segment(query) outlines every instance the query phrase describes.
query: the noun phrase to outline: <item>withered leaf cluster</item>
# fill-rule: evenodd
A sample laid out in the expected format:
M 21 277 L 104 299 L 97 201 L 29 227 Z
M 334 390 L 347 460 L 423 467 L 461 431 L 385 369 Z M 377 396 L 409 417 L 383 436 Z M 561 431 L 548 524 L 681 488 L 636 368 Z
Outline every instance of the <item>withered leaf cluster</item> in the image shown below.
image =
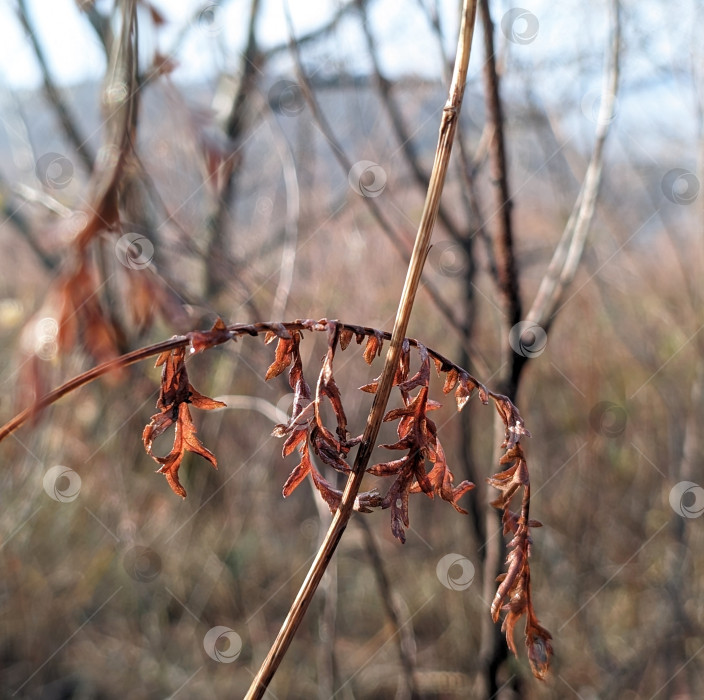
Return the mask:
M 521 435 L 530 435 L 525 428 L 516 408 L 507 397 L 496 395 L 495 404 L 507 427 L 505 439 L 501 446 L 506 450 L 500 461 L 504 469 L 486 480 L 501 493 L 491 504 L 502 511 L 503 533 L 514 535 L 508 544 L 507 571 L 498 577 L 499 585 L 491 606 L 492 619 L 497 623 L 502 609 L 506 614 L 502 626 L 509 647 L 516 656 L 517 652 L 514 640 L 514 628 L 522 616 L 526 615 L 525 641 L 533 674 L 540 679 L 544 679 L 548 672 L 552 653 L 551 634 L 539 624 L 532 602 L 531 594 L 529 557 L 532 543 L 530 528 L 541 527 L 540 521 L 529 519 L 530 493 L 530 483 L 528 467 L 520 442 Z M 521 511 L 517 513 L 511 509 L 512 499 L 522 489 Z
M 388 450 L 408 450 L 407 454 L 402 458 L 374 465 L 366 471 L 377 476 L 396 476 L 382 503 L 382 508 L 391 508 L 391 530 L 400 541 L 405 542 L 405 529 L 409 526 L 408 503 L 409 494 L 422 492 L 432 499 L 436 495 L 452 504 L 455 509 L 464 514 L 468 512 L 457 505 L 459 498 L 475 486 L 466 480 L 455 486 L 452 473 L 447 464 L 444 451 L 438 438 L 436 424 L 427 416 L 427 412 L 439 408 L 441 404 L 428 398 L 430 375 L 430 357 L 426 348 L 419 342 L 416 347 L 420 358 L 420 368 L 410 379 L 410 344 L 407 340 L 403 345 L 398 369 L 393 382 L 399 389 L 404 407 L 390 410 L 384 417 L 385 422 L 398 420 L 397 433 L 399 439 L 396 443 L 380 445 Z M 448 377 L 443 390 L 448 394 L 458 382 L 458 404 L 464 405 L 473 388 L 467 374 L 461 377 L 456 373 Z M 376 392 L 379 380 L 362 387 L 363 391 Z M 425 469 L 428 462 L 433 465 L 429 472 Z M 442 364 L 438 363 L 438 372 L 442 371 Z M 415 397 L 411 392 L 417 389 Z
M 69 255 L 58 276 L 49 289 L 45 303 L 26 326 L 21 384 L 25 389 L 19 401 L 38 399 L 45 392 L 47 364 L 42 362 L 31 336 L 37 322 L 46 317 L 53 319 L 58 327 L 56 343 L 59 352 L 64 353 L 79 347 L 99 364 L 116 357 L 126 351 L 128 328 L 138 333 L 149 327 L 158 312 L 170 320 L 184 316 L 178 297 L 154 270 L 145 267 L 151 261 L 143 259 L 135 268 L 117 246 L 121 237 L 139 230 L 145 232 L 137 238 L 151 245 L 149 238 L 152 227 L 143 212 L 141 196 L 146 175 L 134 150 L 140 90 L 137 78 L 137 44 L 136 9 L 134 4 L 124 3 L 120 10 L 121 22 L 111 47 L 109 73 L 113 77 L 105 86 L 103 96 L 104 138 L 100 153 L 105 155 L 94 164 L 83 205 L 69 220 L 57 224 L 55 236 L 69 238 Z M 111 96 L 115 85 L 125 86 L 126 98 L 117 104 Z M 114 297 L 123 301 L 120 305 L 114 304 Z M 153 21 L 157 23 L 157 15 L 152 14 Z
M 533 673 L 538 679 L 546 676 L 552 655 L 551 634 L 538 623 L 531 599 L 530 568 L 531 529 L 541 524 L 529 518 L 530 486 L 528 467 L 520 440 L 529 434 L 519 413 L 508 397 L 492 392 L 462 368 L 414 339 L 405 339 L 393 384 L 399 390 L 402 406 L 388 411 L 383 421 L 397 421 L 397 442 L 380 446 L 391 451 L 406 451 L 402 457 L 367 467 L 368 474 L 394 479 L 383 497 L 375 488 L 358 494 L 354 509 L 365 513 L 374 508 L 390 509 L 392 534 L 403 543 L 409 523 L 408 501 L 410 494 L 423 492 L 432 499 L 437 495 L 461 513 L 467 513 L 457 501 L 475 486 L 466 480 L 456 485 L 434 423 L 427 414 L 441 405 L 429 397 L 431 359 L 439 376 L 444 377 L 443 393 L 454 393 L 458 410 L 462 409 L 476 391 L 483 405 L 492 400 L 506 428 L 500 471 L 487 480 L 500 494 L 492 505 L 502 511 L 504 535 L 511 534 L 506 573 L 502 575 L 490 612 L 495 622 L 505 612 L 502 628 L 510 648 L 515 655 L 514 629 L 521 617 L 526 616 L 525 640 Z M 341 394 L 334 377 L 333 366 L 337 350 L 345 350 L 354 339 L 359 346 L 364 342 L 363 356 L 368 365 L 381 354 L 383 344 L 391 335 L 380 330 L 325 320 L 316 321 L 308 319 L 285 323 L 225 324 L 219 320 L 210 331 L 193 331 L 185 337 L 192 354 L 243 336 L 265 334 L 265 343 L 276 342 L 275 356 L 264 377 L 269 380 L 288 370 L 289 385 L 295 394 L 290 420 L 276 426 L 272 434 L 285 439 L 282 450 L 284 458 L 297 451 L 299 462 L 283 485 L 283 496 L 288 497 L 308 476 L 333 513 L 340 505 L 342 494 L 322 474 L 314 460 L 341 473 L 350 473 L 348 458 L 351 449 L 360 443 L 362 436 L 351 436 Z M 162 366 L 162 382 L 157 412 L 144 430 L 145 450 L 159 463 L 173 490 L 183 497 L 185 492 L 178 479 L 178 469 L 186 452 L 196 452 L 216 466 L 216 457 L 199 442 L 190 414 L 190 405 L 208 410 L 224 405 L 198 393 L 189 383 L 185 365 L 185 345 L 161 355 L 157 363 Z M 313 393 L 304 376 L 300 347 L 304 331 L 327 332 L 327 348 Z M 152 454 L 153 439 L 175 424 L 173 449 L 165 458 Z M 332 429 L 323 420 L 323 406 L 327 401 L 336 420 Z M 379 379 L 359 388 L 367 393 L 376 393 Z M 420 366 L 411 376 L 411 353 L 416 352 Z M 514 512 L 511 501 L 521 494 L 520 512 Z
M 207 397 L 197 392 L 189 382 L 185 364 L 185 348 L 181 347 L 164 353 L 156 360 L 156 366 L 162 366 L 161 388 L 157 405 L 159 412 L 153 415 L 149 423 L 145 426 L 142 437 L 145 450 L 161 466 L 157 473 L 163 473 L 175 494 L 185 498 L 187 494 L 178 477 L 178 472 L 185 454 L 191 452 L 201 455 L 217 469 L 217 459 L 198 439 L 191 415 L 189 406 L 207 410 L 223 407 L 227 404 Z M 173 425 L 175 426 L 173 445 L 168 455 L 161 457 L 153 454 L 153 441 Z
M 315 400 L 304 377 L 299 348 L 302 333 L 297 330 L 289 332 L 284 329 L 276 329 L 267 334 L 266 342 L 271 342 L 278 336 L 276 356 L 266 375 L 267 380 L 280 374 L 290 365 L 289 383 L 294 392 L 294 398 L 291 417 L 286 424 L 276 425 L 273 435 L 286 438 L 282 451 L 285 458 L 297 448 L 301 460 L 291 473 L 283 488 L 283 494 L 286 498 L 310 474 L 315 487 L 333 512 L 338 508 L 343 494 L 325 479 L 315 466 L 311 457 L 310 449 L 325 464 L 340 472 L 349 472 L 350 468 L 346 461 L 350 449 L 361 440 L 351 437 L 347 429 L 347 422 L 340 393 L 333 376 L 333 360 L 339 340 L 338 325 L 332 321 L 328 325 L 328 349 L 317 381 Z M 366 512 L 382 503 L 379 493 L 374 490 L 358 494 L 355 505 L 356 510 Z M 324 398 L 329 401 L 336 417 L 336 429 L 334 434 L 324 424 L 321 417 L 321 404 Z

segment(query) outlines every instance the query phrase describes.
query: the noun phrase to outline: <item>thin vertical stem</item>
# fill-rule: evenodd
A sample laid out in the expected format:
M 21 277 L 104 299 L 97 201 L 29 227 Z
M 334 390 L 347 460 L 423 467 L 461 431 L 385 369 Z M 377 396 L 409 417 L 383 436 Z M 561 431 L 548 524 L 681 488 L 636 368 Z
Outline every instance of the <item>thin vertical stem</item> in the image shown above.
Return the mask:
M 442 114 L 438 144 L 424 207 L 421 218 L 382 373 L 360 445 L 338 509 L 323 542 L 268 655 L 256 676 L 246 696 L 247 699 L 261 698 L 285 655 L 349 521 L 367 464 L 371 456 L 389 397 L 416 294 L 428 252 L 447 170 L 465 86 L 476 14 L 476 0 L 464 0 L 456 60 L 448 98 Z

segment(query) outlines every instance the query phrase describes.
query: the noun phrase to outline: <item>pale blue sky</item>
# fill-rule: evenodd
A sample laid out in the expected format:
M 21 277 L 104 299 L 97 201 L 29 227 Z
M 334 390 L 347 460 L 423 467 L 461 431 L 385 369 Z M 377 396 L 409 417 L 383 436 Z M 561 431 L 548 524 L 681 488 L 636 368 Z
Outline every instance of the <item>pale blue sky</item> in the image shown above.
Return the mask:
M 224 66 L 242 44 L 249 1 L 245 0 L 232 0 L 223 3 L 213 23 L 195 20 L 199 10 L 208 4 L 202 0 L 154 0 L 154 4 L 170 21 L 156 36 L 145 21 L 140 26 L 141 38 L 146 49 L 157 45 L 162 52 L 170 52 L 178 33 L 191 22 L 192 26 L 180 54 L 181 66 L 176 78 L 189 79 L 208 74 Z M 27 0 L 27 5 L 56 81 L 61 85 L 101 79 L 105 64 L 102 50 L 88 22 L 78 9 L 75 0 Z M 401 0 L 387 0 L 374 4 L 370 13 L 375 27 L 394 27 L 393 35 L 399 38 L 389 43 L 389 35 L 383 37 L 384 59 L 389 71 L 399 71 L 409 67 L 416 72 L 438 75 L 439 67 L 437 52 L 416 4 Z M 31 48 L 16 18 L 13 0 L 4 0 L 0 4 L 0 81 L 10 88 L 40 86 L 41 77 Z M 262 44 L 268 45 L 286 41 L 288 35 L 284 16 L 282 0 L 263 0 L 258 35 Z M 309 31 L 323 23 L 331 16 L 333 3 L 290 0 L 289 5 L 297 34 Z M 454 0 L 444 0 L 440 6 L 447 6 L 447 31 L 455 35 Z M 361 39 L 351 26 L 342 43 L 351 51 L 356 43 L 362 49 Z M 420 38 L 411 56 L 407 51 L 409 35 Z M 405 45 L 406 50 L 399 52 L 400 45 Z

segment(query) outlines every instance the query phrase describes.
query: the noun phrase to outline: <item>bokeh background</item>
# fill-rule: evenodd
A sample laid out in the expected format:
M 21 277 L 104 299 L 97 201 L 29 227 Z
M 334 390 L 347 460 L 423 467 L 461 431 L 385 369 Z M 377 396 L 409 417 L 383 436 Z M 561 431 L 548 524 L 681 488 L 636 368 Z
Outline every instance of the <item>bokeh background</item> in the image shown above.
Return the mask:
M 477 27 L 458 138 L 410 335 L 466 366 L 490 387 L 502 387 L 517 354 L 523 366 L 515 400 L 533 436 L 524 443 L 532 478 L 532 515 L 545 525 L 533 532 L 532 579 L 536 611 L 555 642 L 552 675 L 543 683 L 532 678 L 518 628 L 519 659 L 508 655 L 489 614 L 495 556 L 503 556 L 486 478 L 497 469 L 493 410 L 474 399 L 460 415 L 447 396 L 436 420 L 457 481 L 468 477 L 478 486 L 462 499 L 469 516 L 419 495 L 413 498 L 407 544 L 392 539 L 387 511 L 355 516 L 267 698 L 696 698 L 704 696 L 704 528 L 702 304 L 704 135 L 704 15 L 698 2 L 489 2 L 503 111 L 510 204 L 497 205 L 491 158 L 494 129 L 486 105 L 484 29 Z M 42 392 L 112 355 L 214 323 L 325 317 L 390 330 L 431 167 L 457 32 L 458 4 L 431 0 L 292 3 L 288 9 L 276 2 L 137 2 L 139 90 L 127 97 L 108 66 L 128 3 L 11 1 L 4 6 L 0 74 L 0 345 L 0 415 L 4 421 Z M 188 360 L 191 382 L 203 393 L 227 401 L 229 409 L 195 415 L 201 439 L 219 458 L 219 471 L 192 455 L 180 470 L 189 498 L 176 497 L 141 446 L 141 430 L 155 411 L 160 372 L 147 360 L 69 395 L 0 445 L 0 695 L 21 698 L 218 698 L 243 696 L 274 638 L 331 518 L 307 482 L 284 501 L 280 490 L 296 460 L 282 458 L 271 428 L 292 408 L 286 376 L 264 383 L 274 347 L 249 337 Z M 519 292 L 525 318 L 570 218 L 592 155 L 617 14 L 620 31 L 619 86 L 605 144 L 599 195 L 577 273 L 544 327 L 534 325 L 528 345 L 510 344 L 510 324 L 497 284 L 495 242 L 504 207 L 510 206 Z M 117 182 L 120 219 L 99 230 L 79 256 L 76 241 L 92 212 L 96 174 L 110 165 L 111 104 L 139 103 L 131 135 L 134 148 Z M 355 344 L 337 357 L 336 370 L 352 432 L 362 433 L 371 396 L 356 390 L 381 372 L 381 359 L 368 368 Z M 80 256 L 97 282 L 70 315 L 74 337 L 65 338 L 65 286 Z M 302 347 L 309 382 L 316 378 L 325 339 L 306 335 Z M 433 397 L 443 401 L 440 381 L 432 378 Z

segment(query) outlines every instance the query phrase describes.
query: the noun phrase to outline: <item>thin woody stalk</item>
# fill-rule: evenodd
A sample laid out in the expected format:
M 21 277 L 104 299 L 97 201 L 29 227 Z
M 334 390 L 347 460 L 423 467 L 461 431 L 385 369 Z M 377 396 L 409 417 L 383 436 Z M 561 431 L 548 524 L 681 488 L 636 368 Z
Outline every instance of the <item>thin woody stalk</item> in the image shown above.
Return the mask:
M 438 144 L 425 203 L 394 326 L 382 373 L 359 449 L 340 504 L 324 540 L 279 632 L 277 637 L 246 695 L 247 699 L 261 698 L 283 658 L 299 626 L 347 524 L 377 437 L 391 390 L 413 304 L 429 249 L 458 120 L 465 85 L 476 13 L 476 0 L 464 0 L 456 61 L 448 98 L 442 114 Z

